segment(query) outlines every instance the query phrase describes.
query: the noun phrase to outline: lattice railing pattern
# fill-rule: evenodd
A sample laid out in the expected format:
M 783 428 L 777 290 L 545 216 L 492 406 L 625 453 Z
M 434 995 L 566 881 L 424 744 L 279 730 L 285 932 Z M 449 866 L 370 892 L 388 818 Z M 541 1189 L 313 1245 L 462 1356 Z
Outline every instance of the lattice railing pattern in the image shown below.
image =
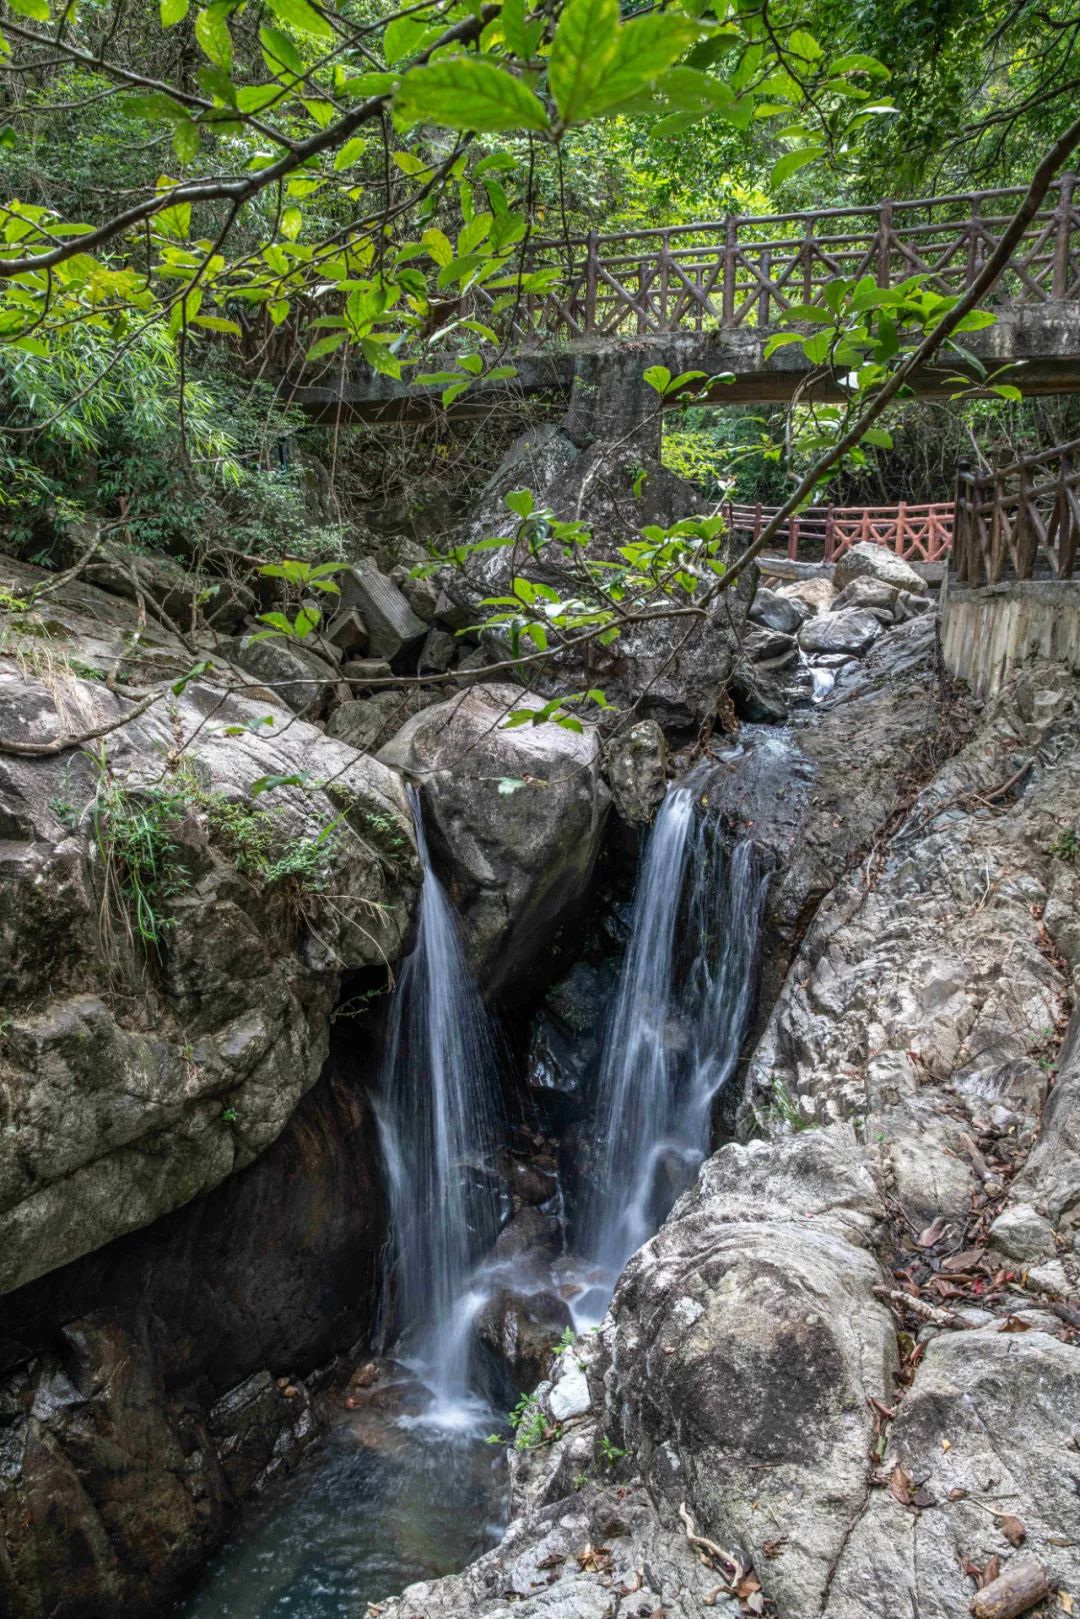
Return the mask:
M 961 462 L 957 471 L 955 540 L 953 563 L 958 582 L 974 586 L 996 583 L 1005 578 L 1028 580 L 1040 577 L 1072 579 L 1076 573 L 1080 543 L 1080 440 L 1076 440 L 987 473 L 976 472 L 969 462 Z
M 948 555 L 953 541 L 953 503 L 913 504 L 902 502 L 890 507 L 814 507 L 786 520 L 778 532 L 773 547 L 778 550 L 785 549 L 790 559 L 797 559 L 801 551 L 805 559 L 835 561 L 858 542 L 878 543 L 906 561 L 939 561 Z M 725 502 L 721 509 L 734 536 L 742 544 L 756 540 L 778 508 Z
M 514 329 L 518 338 L 644 336 L 678 331 L 768 327 L 784 320 L 792 304 L 820 302 L 824 284 L 838 276 L 873 275 L 880 286 L 893 284 L 917 272 L 927 276 L 927 286 L 949 295 L 963 292 L 974 280 L 1023 194 L 1022 188 L 1005 188 L 975 193 L 785 215 L 735 217 L 669 229 L 652 229 L 533 243 L 526 254 L 525 270 L 557 269 L 559 280 L 549 292 L 524 296 L 515 310 Z M 1074 176 L 1065 174 L 1051 188 L 1043 208 L 1032 221 L 989 301 L 997 306 L 1076 298 L 1080 293 L 1080 217 Z

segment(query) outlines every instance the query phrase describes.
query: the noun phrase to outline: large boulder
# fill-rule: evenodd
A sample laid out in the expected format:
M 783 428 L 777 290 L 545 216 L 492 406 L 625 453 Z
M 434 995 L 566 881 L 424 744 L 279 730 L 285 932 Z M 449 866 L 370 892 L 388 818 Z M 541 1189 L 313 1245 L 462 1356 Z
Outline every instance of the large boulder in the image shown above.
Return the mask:
M 620 548 L 639 539 L 642 530 L 650 525 L 669 526 L 701 511 L 700 494 L 639 446 L 614 439 L 578 448 L 561 428 L 548 427 L 525 434 L 510 451 L 483 493 L 467 526 L 465 538 L 472 541 L 513 533 L 504 497 L 513 490 L 527 488 L 533 493 L 537 509 L 549 508 L 558 519 L 583 522 L 591 530 L 590 559 L 620 560 Z M 714 599 L 699 620 L 677 615 L 628 624 L 609 646 L 594 644 L 574 652 L 553 652 L 533 679 L 545 694 L 600 687 L 611 703 L 676 728 L 696 727 L 714 713 L 731 673 L 755 582 L 750 568 L 735 587 Z M 485 620 L 493 610 L 480 606 L 484 598 L 506 595 L 514 573 L 557 590 L 566 599 L 581 597 L 581 576 L 561 544 L 549 539 L 534 549 L 522 544 L 477 551 L 463 569 L 445 573 L 443 587 L 471 625 Z M 484 634 L 506 656 L 504 637 L 492 629 Z
M 11 1289 L 175 1208 L 252 1162 L 279 1134 L 326 1058 L 328 1018 L 344 968 L 386 967 L 406 938 L 418 875 L 411 820 L 400 777 L 302 722 L 262 694 L 247 698 L 248 678 L 220 664 L 184 684 L 192 655 L 164 631 L 142 629 L 132 608 L 74 582 L 49 596 L 48 663 L 9 657 L 0 671 L 0 734 L 11 746 L 120 721 L 136 707 L 102 678 L 121 666 L 126 680 L 176 680 L 178 688 L 108 733 L 95 757 L 73 750 L 35 758 L 0 748 L 0 794 L 6 836 L 0 850 L 0 990 L 6 1014 L 0 1122 L 0 1290 Z M 37 572 L 6 562 L 3 570 L 16 593 L 32 588 Z M 12 625 L 12 645 L 32 636 L 29 617 Z M 259 778 L 272 785 L 258 800 L 250 792 Z
M 479 685 L 410 719 L 377 757 L 420 786 L 433 852 L 465 923 L 471 961 L 487 992 L 529 994 L 558 930 L 581 911 L 599 847 L 610 795 L 600 775 L 600 747 L 595 729 L 587 724 L 580 734 L 551 722 L 506 727 L 511 712 L 541 709 L 543 700 L 514 686 Z
M 836 590 L 842 592 L 848 584 L 857 578 L 868 578 L 920 596 L 927 593 L 927 583 L 914 568 L 883 546 L 864 541 L 857 544 L 844 553 L 836 564 L 833 580 Z
M 876 1425 L 870 1399 L 890 1400 L 897 1357 L 892 1319 L 872 1293 L 881 1273 L 868 1248 L 881 1207 L 849 1126 L 768 1143 L 724 1147 L 708 1164 L 661 1230 L 630 1262 L 618 1286 L 604 1334 L 605 1433 L 639 1461 L 652 1494 L 686 1501 L 707 1534 L 746 1549 L 781 1614 L 793 1618 L 821 1611 L 834 1566 L 865 1495 L 866 1458 Z
M 641 720 L 626 732 L 618 735 L 608 744 L 605 755 L 606 773 L 617 811 L 630 826 L 642 826 L 650 823 L 667 790 L 668 750 L 662 729 L 654 720 Z
M 372 559 L 365 559 L 342 575 L 340 581 L 341 598 L 340 611 L 347 613 L 354 610 L 367 629 L 367 652 L 392 662 L 400 656 L 418 648 L 427 634 L 428 624 L 420 618 L 395 580 L 383 574 Z
M 750 620 L 766 629 L 786 635 L 794 635 L 813 611 L 803 600 L 781 594 L 764 586 L 759 586 L 748 613 Z
M 829 654 L 846 653 L 860 658 L 869 650 L 882 631 L 881 621 L 870 611 L 852 608 L 836 610 L 809 620 L 799 630 L 799 644 L 805 654 Z

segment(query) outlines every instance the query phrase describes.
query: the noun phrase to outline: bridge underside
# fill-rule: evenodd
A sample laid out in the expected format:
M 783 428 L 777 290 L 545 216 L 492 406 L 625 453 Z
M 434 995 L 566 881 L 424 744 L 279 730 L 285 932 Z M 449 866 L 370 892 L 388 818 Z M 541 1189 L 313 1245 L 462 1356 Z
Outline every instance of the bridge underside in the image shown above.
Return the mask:
M 589 424 L 588 437 L 608 436 L 657 404 L 657 396 L 641 386 L 641 373 L 651 365 L 665 364 L 673 374 L 692 369 L 732 379 L 714 384 L 706 397 L 714 405 L 784 403 L 796 395 L 828 401 L 844 395 L 831 379 L 809 381 L 810 369 L 798 344 L 782 347 L 765 360 L 768 329 L 744 328 L 706 332 L 689 331 L 587 340 L 557 349 L 520 351 L 512 356 L 519 375 L 506 383 L 475 386 L 444 413 L 455 418 L 473 417 L 528 400 L 561 414 L 568 406 Z M 962 344 L 990 371 L 1009 365 L 1002 377 L 1029 395 L 1080 392 L 1080 307 L 1074 301 L 1013 306 L 999 312 L 996 325 L 965 337 Z M 317 421 L 425 422 L 441 412 L 440 389 L 399 383 L 359 366 L 343 377 L 339 369 L 325 381 L 303 373 L 285 387 L 293 402 Z M 947 399 L 959 389 L 958 372 L 976 380 L 974 370 L 950 349 L 913 380 L 918 397 Z M 439 361 L 433 356 L 425 368 L 438 369 Z

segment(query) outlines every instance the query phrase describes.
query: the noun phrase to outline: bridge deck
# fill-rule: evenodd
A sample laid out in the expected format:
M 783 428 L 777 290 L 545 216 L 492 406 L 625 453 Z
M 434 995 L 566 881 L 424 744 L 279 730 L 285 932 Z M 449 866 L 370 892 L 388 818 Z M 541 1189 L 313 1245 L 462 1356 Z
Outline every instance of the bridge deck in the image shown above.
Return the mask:
M 475 414 L 514 396 L 565 400 L 583 360 L 598 361 L 617 354 L 644 368 L 652 363 L 733 376 L 712 391 L 716 403 L 784 401 L 806 385 L 810 367 L 798 344 L 780 349 L 766 360 L 764 350 L 771 331 L 791 323 L 791 310 L 801 304 L 821 305 L 825 284 L 837 276 L 871 276 L 884 287 L 918 274 L 927 288 L 952 296 L 964 292 L 979 273 L 1023 191 L 1002 190 L 773 216 L 738 216 L 690 225 L 530 242 L 519 265 L 525 288 L 511 309 L 492 315 L 493 297 L 480 285 L 462 300 L 462 311 L 494 321 L 513 353 L 520 375 L 506 386 L 473 388 L 453 407 L 456 414 Z M 1010 379 L 1029 394 L 1080 390 L 1080 219 L 1074 175 L 1056 181 L 987 302 L 999 316 L 997 325 L 967 337 L 965 344 L 985 365 L 1018 364 Z M 345 413 L 374 420 L 427 415 L 437 404 L 439 390 L 395 383 L 358 365 L 344 371 L 337 355 L 320 374 L 307 369 L 295 376 L 294 400 L 317 417 Z M 915 380 L 918 393 L 948 397 L 958 365 L 944 362 Z M 292 346 L 279 354 L 283 370 L 305 343 L 283 329 L 277 341 Z M 838 397 L 837 383 L 824 376 L 813 384 L 816 397 Z

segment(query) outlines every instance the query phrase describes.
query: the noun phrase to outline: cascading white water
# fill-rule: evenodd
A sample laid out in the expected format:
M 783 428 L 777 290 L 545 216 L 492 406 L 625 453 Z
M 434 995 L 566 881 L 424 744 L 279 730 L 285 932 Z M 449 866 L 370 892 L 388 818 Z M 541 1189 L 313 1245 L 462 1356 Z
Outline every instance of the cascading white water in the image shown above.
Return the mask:
M 386 1169 L 390 1204 L 390 1276 L 402 1342 L 417 1360 L 449 1423 L 467 1395 L 472 1324 L 482 1299 L 473 1286 L 476 1262 L 491 1248 L 497 1233 L 497 1213 L 491 1165 L 501 1136 L 497 1049 L 491 1020 L 467 967 L 451 903 L 433 870 L 424 833 L 419 793 L 410 791 L 423 877 L 415 944 L 401 970 L 391 1006 L 386 1047 L 376 1107 Z
M 655 1230 L 710 1148 L 711 1107 L 734 1069 L 752 1012 L 756 985 L 757 947 L 769 873 L 752 841 L 741 841 L 729 850 L 709 814 L 696 811 L 694 791 L 682 786 L 669 791 L 650 834 L 632 910 L 630 940 L 601 1057 L 596 1114 L 597 1153 L 584 1213 L 582 1237 L 586 1253 L 612 1280 L 628 1258 Z

